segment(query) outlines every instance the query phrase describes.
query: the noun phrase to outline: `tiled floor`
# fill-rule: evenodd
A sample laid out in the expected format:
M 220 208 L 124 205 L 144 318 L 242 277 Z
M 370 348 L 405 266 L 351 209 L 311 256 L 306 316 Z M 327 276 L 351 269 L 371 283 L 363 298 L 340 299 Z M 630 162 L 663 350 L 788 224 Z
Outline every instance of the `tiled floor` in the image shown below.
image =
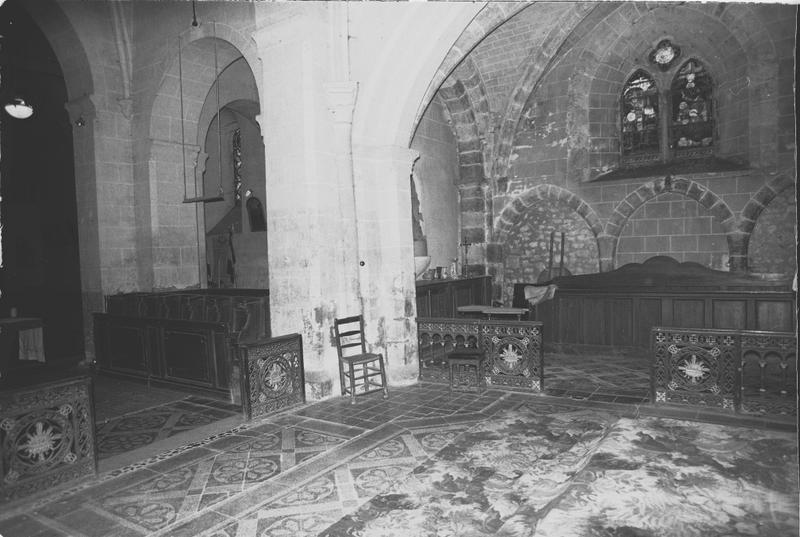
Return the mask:
M 423 384 L 393 389 L 389 401 L 377 394 L 360 398 L 355 406 L 343 397 L 305 406 L 258 421 L 239 424 L 200 441 L 195 441 L 131 464 L 104 472 L 97 478 L 47 496 L 5 506 L 0 513 L 0 533 L 3 537 L 184 535 L 247 536 L 316 535 L 406 477 L 435 453 L 444 458 L 460 434 L 502 412 L 515 411 L 542 416 L 565 410 L 602 409 L 614 416 L 634 418 L 653 414 L 771 428 L 784 436 L 795 424 L 700 413 L 696 410 L 666 410 L 645 405 L 582 400 L 488 390 L 482 394 L 452 393 L 443 385 Z
M 635 404 L 643 403 L 649 401 L 650 379 L 649 363 L 647 357 L 621 353 L 611 355 L 546 353 L 544 369 L 545 376 L 544 385 L 547 394 L 575 399 Z

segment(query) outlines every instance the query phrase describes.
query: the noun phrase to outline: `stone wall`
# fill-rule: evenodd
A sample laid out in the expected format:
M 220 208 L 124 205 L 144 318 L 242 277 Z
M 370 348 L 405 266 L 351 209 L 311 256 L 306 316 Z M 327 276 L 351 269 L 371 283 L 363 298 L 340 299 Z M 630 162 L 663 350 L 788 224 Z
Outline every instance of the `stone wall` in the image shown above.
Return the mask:
M 599 272 L 599 255 L 596 240 L 592 231 L 583 218 L 567 206 L 547 203 L 537 203 L 526 211 L 513 230 L 509 232 L 509 238 L 504 247 L 505 266 L 504 274 L 503 303 L 510 306 L 513 295 L 513 284 L 517 282 L 536 282 L 544 270 L 547 274 L 549 266 L 551 232 L 555 232 L 553 255 L 553 274 L 558 275 L 561 250 L 561 233 L 564 233 L 564 269 L 570 274 L 581 274 Z
M 449 267 L 453 259 L 458 257 L 458 225 L 459 221 L 458 206 L 458 193 L 455 185 L 458 175 L 457 149 L 454 136 L 441 102 L 437 99 L 433 101 L 426 111 L 421 120 L 411 143 L 411 149 L 419 151 L 420 157 L 413 169 L 421 208 L 423 232 L 427 240 L 428 254 L 431 258 L 430 267 L 442 266 Z
M 787 189 L 782 195 L 774 198 L 766 207 L 758 219 L 750 239 L 749 256 L 748 266 L 752 272 L 767 274 L 790 274 L 797 271 L 797 217 L 796 194 L 795 189 Z

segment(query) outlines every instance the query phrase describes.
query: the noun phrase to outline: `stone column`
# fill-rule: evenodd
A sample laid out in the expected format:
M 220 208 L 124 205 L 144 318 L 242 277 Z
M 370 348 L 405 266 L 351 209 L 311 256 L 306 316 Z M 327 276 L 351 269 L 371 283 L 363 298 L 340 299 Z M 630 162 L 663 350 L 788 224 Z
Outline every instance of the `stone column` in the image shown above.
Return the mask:
M 265 135 L 266 204 L 271 324 L 273 336 L 296 333 L 302 334 L 308 399 L 317 399 L 338 393 L 338 359 L 331 332 L 333 319 L 360 313 L 358 247 L 352 173 L 350 135 L 355 94 L 355 84 L 338 78 L 330 72 L 331 42 L 328 7 L 325 3 L 312 3 L 299 10 L 286 4 L 287 17 L 278 19 L 267 18 L 254 36 L 262 63 L 260 87 L 261 114 L 257 118 Z
M 94 349 L 92 312 L 105 310 L 102 268 L 109 263 L 108 250 L 101 247 L 98 207 L 98 198 L 100 194 L 97 178 L 95 158 L 95 133 L 96 109 L 91 95 L 86 95 L 65 104 L 73 130 L 73 140 L 79 250 L 84 336 L 84 348 L 86 360 L 90 361 L 94 360 Z

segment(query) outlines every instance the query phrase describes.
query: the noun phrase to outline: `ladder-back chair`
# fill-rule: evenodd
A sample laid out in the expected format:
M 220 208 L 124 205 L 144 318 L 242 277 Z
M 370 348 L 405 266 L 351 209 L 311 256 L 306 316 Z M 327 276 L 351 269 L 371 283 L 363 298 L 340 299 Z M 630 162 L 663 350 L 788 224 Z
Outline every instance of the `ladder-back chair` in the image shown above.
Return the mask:
M 340 382 L 342 395 L 350 395 L 352 404 L 355 404 L 355 396 L 382 390 L 384 399 L 388 398 L 388 389 L 386 380 L 384 359 L 381 353 L 367 353 L 364 335 L 364 323 L 363 316 L 359 315 L 334 320 L 335 339 L 339 361 Z

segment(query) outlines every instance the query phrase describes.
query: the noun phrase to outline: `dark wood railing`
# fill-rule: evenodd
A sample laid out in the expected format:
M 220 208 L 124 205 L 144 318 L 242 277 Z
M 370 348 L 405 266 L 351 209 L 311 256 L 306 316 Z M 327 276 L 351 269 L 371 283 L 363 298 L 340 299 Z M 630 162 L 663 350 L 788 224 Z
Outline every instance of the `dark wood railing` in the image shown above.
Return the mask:
M 797 337 L 795 333 L 783 332 L 722 330 L 702 330 L 656 327 L 651 330 L 652 359 L 651 382 L 651 402 L 658 404 L 668 403 L 719 408 L 737 413 L 759 415 L 797 415 L 796 360 Z
M 484 376 L 488 387 L 497 386 L 514 388 L 537 392 L 544 391 L 544 369 L 542 347 L 542 323 L 537 321 L 507 321 L 460 318 L 417 318 L 419 352 L 419 380 L 446 383 L 450 380 L 446 357 L 457 345 L 485 350 L 486 356 Z
M 259 417 L 300 404 L 305 403 L 305 387 L 302 338 L 298 333 L 249 343 L 235 345 L 234 376 L 240 379 L 242 407 L 244 415 L 248 419 Z

